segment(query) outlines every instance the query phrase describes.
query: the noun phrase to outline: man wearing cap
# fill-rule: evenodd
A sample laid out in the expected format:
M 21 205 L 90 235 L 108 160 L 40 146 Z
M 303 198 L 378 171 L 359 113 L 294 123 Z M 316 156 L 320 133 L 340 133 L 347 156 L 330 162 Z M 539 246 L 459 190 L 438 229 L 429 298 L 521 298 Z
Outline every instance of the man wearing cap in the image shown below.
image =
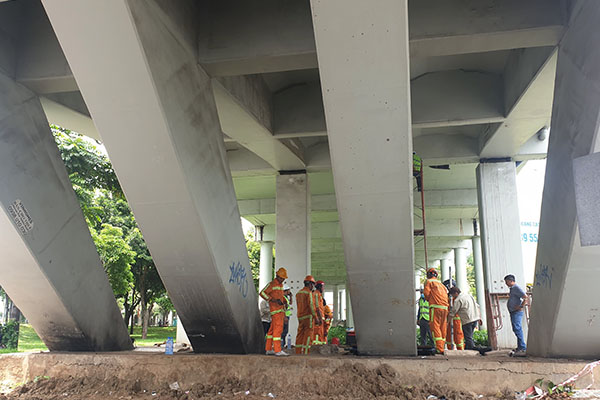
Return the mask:
M 308 354 L 313 340 L 313 327 L 318 320 L 317 309 L 314 299 L 313 291 L 316 281 L 310 274 L 304 278 L 304 287 L 296 295 L 296 302 L 298 321 L 298 333 L 297 331 L 295 350 L 296 348 L 296 354 Z
M 313 344 L 320 345 L 325 343 L 324 338 L 324 326 L 323 322 L 324 308 L 324 300 L 323 296 L 324 286 L 324 281 L 320 280 L 316 282 L 315 289 L 313 293 L 315 297 L 315 302 L 317 310 L 317 314 L 322 323 L 318 324 L 315 324 L 313 328 L 314 332 L 313 337 Z
M 434 267 L 427 270 L 427 281 L 425 285 L 423 293 L 425 298 L 429 303 L 430 311 L 430 326 L 437 352 L 444 355 L 446 329 L 446 323 L 448 315 L 448 308 L 449 304 L 448 297 L 448 292 L 445 286 L 437 279 L 438 273 Z
M 286 345 L 286 337 L 288 333 L 289 327 L 289 320 L 292 315 L 292 299 L 293 299 L 290 286 L 286 284 L 284 287 L 284 307 L 285 311 L 284 326 L 282 335 L 281 337 L 284 348 Z
M 282 351 L 281 338 L 284 326 L 285 309 L 284 304 L 283 283 L 288 276 L 285 268 L 278 268 L 275 279 L 270 283 L 260 292 L 260 296 L 270 304 L 271 324 L 266 337 L 266 355 L 288 356 L 288 354 Z

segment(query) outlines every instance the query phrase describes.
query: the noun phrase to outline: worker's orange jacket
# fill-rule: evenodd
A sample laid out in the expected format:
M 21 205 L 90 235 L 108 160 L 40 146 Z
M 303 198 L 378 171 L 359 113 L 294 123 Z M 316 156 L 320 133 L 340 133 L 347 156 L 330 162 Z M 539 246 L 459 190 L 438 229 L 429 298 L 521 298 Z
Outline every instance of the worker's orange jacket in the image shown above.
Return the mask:
M 319 313 L 320 318 L 324 319 L 324 312 L 323 295 L 319 290 L 315 290 L 314 292 L 315 296 L 315 300 L 317 307 L 318 310 L 320 314 Z
M 314 295 L 308 287 L 305 287 L 296 294 L 297 317 L 299 321 L 311 317 L 315 318 L 317 314 L 316 312 L 317 308 L 314 299 Z
M 285 304 L 283 286 L 275 279 L 270 283 L 260 292 L 260 296 L 267 301 L 270 307 L 270 314 L 273 315 L 281 312 L 285 312 Z M 275 302 L 271 302 L 271 300 L 280 300 L 282 304 L 280 305 Z
M 428 279 L 425 285 L 423 293 L 426 299 L 430 305 L 438 305 L 448 307 L 449 305 L 448 296 L 448 292 L 446 288 L 439 280 L 432 278 L 433 279 Z

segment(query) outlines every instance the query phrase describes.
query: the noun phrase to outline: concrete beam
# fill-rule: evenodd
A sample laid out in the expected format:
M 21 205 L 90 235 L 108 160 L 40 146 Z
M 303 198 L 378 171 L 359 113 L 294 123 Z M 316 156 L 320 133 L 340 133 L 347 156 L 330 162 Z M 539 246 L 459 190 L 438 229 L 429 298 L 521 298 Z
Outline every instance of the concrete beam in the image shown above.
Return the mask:
M 164 10 L 175 5 L 171 2 L 139 1 L 135 0 L 104 3 L 49 0 L 43 2 L 79 83 L 84 97 L 98 127 L 124 190 L 161 276 L 196 352 L 248 353 L 261 351 L 264 337 L 257 308 L 257 296 L 253 286 L 233 185 L 225 156 L 225 149 L 209 77 L 197 64 L 195 55 L 186 41 L 185 21 L 171 23 L 177 10 Z M 193 2 L 180 1 L 176 4 L 191 6 Z
M 505 85 L 504 96 L 507 119 L 495 129 L 480 137 L 480 153 L 482 158 L 489 158 L 511 156 L 518 153 L 527 140 L 549 123 L 552 110 L 552 102 L 554 86 L 553 82 L 556 74 L 556 49 L 552 47 L 545 47 L 541 48 L 513 50 L 505 68 Z
M 595 207 L 592 215 L 597 215 L 598 196 L 597 185 L 592 184 L 576 186 L 574 182 L 574 164 L 578 158 L 593 155 L 597 157 L 600 150 L 598 134 L 600 115 L 600 50 L 595 44 L 600 38 L 600 4 L 595 1 L 581 1 L 576 8 L 569 25 L 569 29 L 559 47 L 554 105 L 541 215 L 533 294 L 534 298 L 531 314 L 528 354 L 547 357 L 591 358 L 596 359 L 600 356 L 600 325 L 597 317 L 600 304 L 598 297 L 590 294 L 597 292 L 596 284 L 600 278 L 598 266 L 599 246 L 583 246 L 581 240 L 581 225 L 577 222 L 588 219 L 584 209 L 578 209 L 576 199 L 585 199 L 589 205 Z M 591 167 L 582 172 L 597 176 L 598 168 Z
M 83 134 L 92 138 L 99 140 L 101 139 L 92 119 L 88 116 L 77 111 L 62 104 L 45 97 L 40 97 L 41 104 L 48 120 L 51 124 L 55 124 L 69 129 L 78 133 Z
M 500 122 L 504 120 L 504 106 L 502 102 L 502 77 L 496 74 L 456 70 L 429 73 L 413 79 L 411 83 L 411 104 L 413 128 L 425 128 L 469 125 Z M 274 133 L 277 138 L 326 136 L 327 132 L 320 86 L 317 82 L 297 85 L 280 91 L 273 96 Z
M 132 349 L 132 345 L 109 283 L 60 155 L 37 96 L 5 75 L 0 74 L 0 176 L 0 252 L 2 259 L 0 266 L 0 284 L 28 319 L 48 348 L 53 351 L 111 351 Z
M 304 170 L 306 166 L 303 160 L 303 145 L 298 139 L 277 140 L 272 133 L 272 117 L 270 93 L 260 76 L 242 76 L 223 78 L 213 81 L 213 90 L 222 130 L 228 136 L 266 161 L 277 170 Z
M 203 29 L 199 49 L 199 61 L 212 76 L 241 75 L 299 69 L 316 68 L 317 64 L 312 23 L 307 2 L 283 2 L 276 0 L 263 1 L 258 5 L 239 0 L 226 0 L 212 3 L 203 15 Z M 557 44 L 564 30 L 563 8 L 558 0 L 532 0 L 525 2 L 514 0 L 495 3 L 490 0 L 451 1 L 428 0 L 410 3 L 410 53 L 412 57 L 427 57 L 553 45 Z
M 412 208 L 412 147 L 408 39 L 408 1 L 382 0 L 376 8 L 359 0 L 312 0 L 311 5 L 329 139 L 337 201 L 343 235 L 345 256 L 354 321 L 356 325 L 358 350 L 363 354 L 412 355 L 416 353 L 414 319 L 414 284 Z M 378 67 L 378 74 L 373 74 L 373 66 Z M 392 243 L 383 238 L 394 238 Z M 370 132 L 366 142 L 365 132 Z
M 411 80 L 411 106 L 413 127 L 425 128 L 445 126 L 478 124 L 499 122 L 504 120 L 502 97 L 502 77 L 498 74 L 457 70 L 428 73 Z

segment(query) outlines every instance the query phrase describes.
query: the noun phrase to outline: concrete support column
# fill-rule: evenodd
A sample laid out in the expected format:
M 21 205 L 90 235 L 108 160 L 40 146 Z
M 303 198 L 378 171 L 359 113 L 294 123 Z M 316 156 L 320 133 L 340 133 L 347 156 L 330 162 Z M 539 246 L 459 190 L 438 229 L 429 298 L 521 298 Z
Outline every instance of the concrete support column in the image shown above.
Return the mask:
M 600 199 L 598 195 L 600 162 L 600 135 L 599 131 L 600 109 L 600 48 L 596 45 L 600 39 L 600 2 L 587 0 L 579 2 L 574 9 L 568 29 L 559 46 L 553 112 L 540 223 L 528 349 L 528 353 L 535 356 L 585 358 L 596 359 L 600 357 L 600 300 L 598 294 L 600 247 Z
M 483 267 L 482 257 L 481 250 L 481 238 L 478 236 L 474 236 L 472 239 L 473 256 L 475 273 L 475 281 L 477 302 L 480 308 L 481 315 L 481 319 L 483 323 L 483 329 L 487 329 L 487 316 L 486 309 L 485 286 Z
M 350 296 L 350 292 L 346 286 L 346 292 L 345 290 L 346 298 L 346 326 L 349 327 L 353 328 L 355 327 L 355 323 L 352 309 L 352 305 Z
M 311 273 L 311 265 L 310 252 L 311 248 L 310 223 L 310 193 L 308 176 L 305 172 L 297 174 L 283 174 L 276 177 L 276 269 L 283 267 L 288 271 L 288 282 L 294 294 L 302 289 L 305 276 Z M 294 314 L 289 323 L 289 331 L 292 336 L 292 343 L 295 343 L 298 324 L 297 318 Z
M 440 263 L 441 275 L 441 281 L 443 282 L 449 279 L 450 277 L 450 270 L 452 266 L 450 260 L 446 259 L 442 259 Z
M 49 349 L 59 351 L 110 351 L 131 349 L 132 345 L 109 283 L 47 121 L 37 95 L 0 73 L 0 285 L 28 319 Z
M 117 174 L 161 276 L 195 352 L 244 353 L 263 351 L 264 337 L 235 195 L 210 79 L 197 62 L 197 36 L 179 7 L 187 7 L 188 15 L 194 15 L 195 2 L 182 0 L 177 3 L 127 0 L 106 2 L 73 2 L 69 0 L 42 1 L 98 130 L 105 144 Z
M 516 168 L 514 162 L 497 162 L 495 163 L 481 163 L 477 168 L 477 175 L 479 206 L 479 214 L 481 229 L 482 254 L 486 295 L 499 304 L 499 309 L 502 314 L 503 328 L 498 330 L 493 329 L 493 315 L 487 309 L 488 329 L 491 345 L 500 348 L 516 348 L 516 338 L 511 329 L 510 318 L 504 298 L 496 300 L 496 294 L 507 294 L 509 290 L 502 279 L 508 274 L 515 275 L 517 284 L 525 288 L 520 239 L 520 224 L 517 195 L 516 178 Z M 528 331 L 526 321 L 524 321 L 524 332 Z
M 454 249 L 456 283 L 459 289 L 467 294 L 469 291 L 469 286 L 467 276 L 467 249 L 459 247 Z
M 358 0 L 311 0 L 311 6 L 337 202 L 341 225 L 347 271 L 347 280 L 354 304 L 358 349 L 362 354 L 381 355 L 415 355 L 416 351 L 413 299 L 414 273 L 412 144 L 411 127 L 407 0 L 381 0 L 375 8 L 370 2 Z
M 262 241 L 260 250 L 259 281 L 259 290 L 261 290 L 273 280 L 273 247 L 274 243 L 269 241 Z
M 339 320 L 340 316 L 340 311 L 339 290 L 339 286 L 335 285 L 333 289 L 333 309 L 334 321 L 332 322 L 336 322 Z

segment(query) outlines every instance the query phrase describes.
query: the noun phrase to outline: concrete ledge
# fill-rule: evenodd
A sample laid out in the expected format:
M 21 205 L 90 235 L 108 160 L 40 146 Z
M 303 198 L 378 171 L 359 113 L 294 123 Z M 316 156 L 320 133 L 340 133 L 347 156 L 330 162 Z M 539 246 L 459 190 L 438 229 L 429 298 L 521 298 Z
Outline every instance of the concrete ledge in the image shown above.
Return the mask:
M 138 354 L 124 352 L 120 353 L 73 354 L 53 353 L 0 355 L 0 384 L 11 385 L 32 381 L 35 377 L 46 376 L 53 378 L 98 378 L 103 380 L 140 381 L 141 387 L 155 387 L 176 381 L 183 389 L 198 385 L 217 385 L 221 382 L 234 381 L 250 387 L 240 389 L 252 389 L 272 382 L 273 377 L 285 370 L 285 390 L 300 391 L 310 382 L 339 374 L 340 369 L 351 369 L 355 371 L 366 371 L 389 367 L 397 373 L 403 385 L 436 384 L 451 390 L 487 395 L 495 394 L 504 390 L 519 391 L 526 389 L 539 378 L 560 382 L 577 373 L 587 364 L 582 361 L 536 359 L 512 359 L 505 355 L 478 356 L 410 358 L 387 358 L 340 356 L 325 357 L 321 356 L 291 356 L 283 359 L 265 356 L 257 356 L 177 354 L 171 357 L 160 354 Z M 281 395 L 284 391 L 273 385 L 274 394 Z M 583 387 L 590 382 L 582 381 L 577 383 L 577 387 Z

